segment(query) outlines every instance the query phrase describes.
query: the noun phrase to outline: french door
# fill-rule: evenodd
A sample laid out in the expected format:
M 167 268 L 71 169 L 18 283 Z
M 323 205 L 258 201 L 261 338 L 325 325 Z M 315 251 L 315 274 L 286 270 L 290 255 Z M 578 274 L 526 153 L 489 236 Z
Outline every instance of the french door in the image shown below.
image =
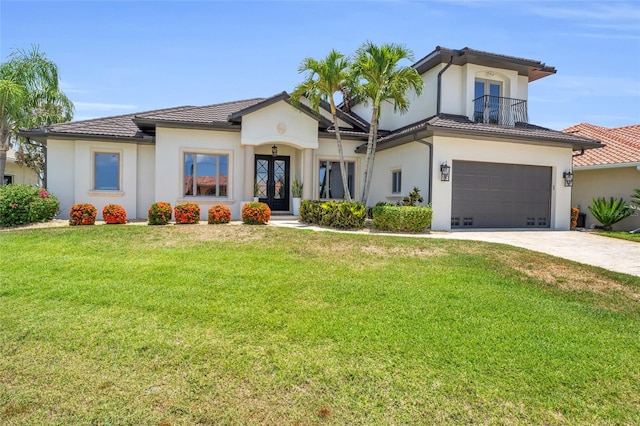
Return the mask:
M 290 211 L 289 203 L 290 157 L 285 156 L 255 155 L 255 182 L 259 200 L 269 205 L 271 211 Z
M 483 79 L 475 79 L 475 91 L 474 96 L 476 104 L 475 111 L 475 121 L 483 123 L 500 124 L 500 98 L 502 95 L 502 82 Z

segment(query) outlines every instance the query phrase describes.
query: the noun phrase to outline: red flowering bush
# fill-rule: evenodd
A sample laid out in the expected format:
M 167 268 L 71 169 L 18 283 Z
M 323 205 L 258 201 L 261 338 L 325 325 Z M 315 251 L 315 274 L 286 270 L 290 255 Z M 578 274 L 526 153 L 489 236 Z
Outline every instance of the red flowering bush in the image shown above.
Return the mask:
M 122 206 L 115 204 L 107 204 L 103 209 L 102 214 L 103 212 L 103 217 L 104 221 L 108 224 L 123 224 L 127 222 L 126 214 L 126 210 Z
M 80 203 L 72 206 L 69 213 L 69 226 L 91 225 L 95 225 L 95 219 L 97 214 L 97 210 L 92 204 L 86 203 Z
M 577 222 L 579 215 L 579 209 L 574 207 L 572 207 L 571 210 L 571 214 L 570 218 L 571 220 L 570 227 L 571 229 L 575 229 L 577 226 Z
M 218 224 L 229 223 L 231 219 L 231 213 L 230 209 L 226 206 L 222 205 L 216 205 L 209 208 L 208 213 L 208 224 Z
M 243 206 L 242 211 L 242 219 L 245 224 L 265 224 L 270 220 L 271 211 L 267 204 L 260 202 L 252 202 Z
M 200 208 L 198 204 L 192 203 L 186 203 L 175 206 L 174 213 L 176 223 L 181 224 L 195 224 L 199 222 L 200 218 Z
M 148 220 L 150 225 L 163 225 L 167 224 L 170 220 L 172 215 L 172 208 L 170 204 L 165 202 L 157 202 L 152 204 L 148 210 Z

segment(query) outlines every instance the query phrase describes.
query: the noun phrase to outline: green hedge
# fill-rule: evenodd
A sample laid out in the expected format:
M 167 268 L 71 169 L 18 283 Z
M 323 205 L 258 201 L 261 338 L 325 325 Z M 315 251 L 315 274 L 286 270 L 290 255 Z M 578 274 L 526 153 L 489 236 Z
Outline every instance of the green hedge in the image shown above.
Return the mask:
M 301 221 L 311 224 L 316 224 L 341 229 L 359 229 L 364 227 L 366 216 L 366 208 L 362 203 L 354 202 L 308 200 L 302 200 L 300 206 L 299 217 Z
M 5 185 L 0 187 L 0 226 L 12 226 L 26 224 L 36 222 L 42 222 L 52 220 L 59 210 L 59 200 L 45 189 L 19 184 Z
M 376 206 L 372 209 L 373 215 L 373 225 L 375 229 L 394 232 L 424 232 L 430 228 L 432 219 L 432 210 L 431 206 L 424 207 L 418 206 L 391 206 L 382 205 Z

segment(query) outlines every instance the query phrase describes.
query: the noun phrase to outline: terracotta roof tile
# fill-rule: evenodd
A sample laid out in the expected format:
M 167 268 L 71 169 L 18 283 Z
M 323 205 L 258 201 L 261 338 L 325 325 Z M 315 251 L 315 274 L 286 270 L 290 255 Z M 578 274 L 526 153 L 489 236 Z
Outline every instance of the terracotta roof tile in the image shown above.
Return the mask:
M 562 130 L 566 133 L 600 140 L 605 144 L 604 148 L 593 150 L 585 151 L 584 155 L 574 157 L 573 164 L 577 167 L 583 166 L 606 165 L 632 163 L 640 163 L 640 125 L 635 125 L 612 128 L 608 128 L 587 123 L 581 123 Z

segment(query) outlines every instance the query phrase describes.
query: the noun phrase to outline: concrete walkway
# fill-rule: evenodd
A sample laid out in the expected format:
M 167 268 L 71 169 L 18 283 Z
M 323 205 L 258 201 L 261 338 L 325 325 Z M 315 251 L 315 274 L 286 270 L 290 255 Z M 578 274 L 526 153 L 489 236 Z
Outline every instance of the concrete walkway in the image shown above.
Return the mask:
M 544 253 L 585 264 L 601 267 L 613 271 L 640 276 L 640 243 L 594 235 L 587 232 L 569 231 L 474 231 L 434 232 L 427 234 L 400 234 L 372 233 L 368 230 L 358 231 L 340 231 L 299 223 L 295 217 L 284 217 L 280 218 L 272 216 L 271 225 L 293 228 L 332 232 L 359 233 L 369 233 L 377 235 L 399 235 L 417 238 L 437 238 L 481 241 L 506 244 Z

